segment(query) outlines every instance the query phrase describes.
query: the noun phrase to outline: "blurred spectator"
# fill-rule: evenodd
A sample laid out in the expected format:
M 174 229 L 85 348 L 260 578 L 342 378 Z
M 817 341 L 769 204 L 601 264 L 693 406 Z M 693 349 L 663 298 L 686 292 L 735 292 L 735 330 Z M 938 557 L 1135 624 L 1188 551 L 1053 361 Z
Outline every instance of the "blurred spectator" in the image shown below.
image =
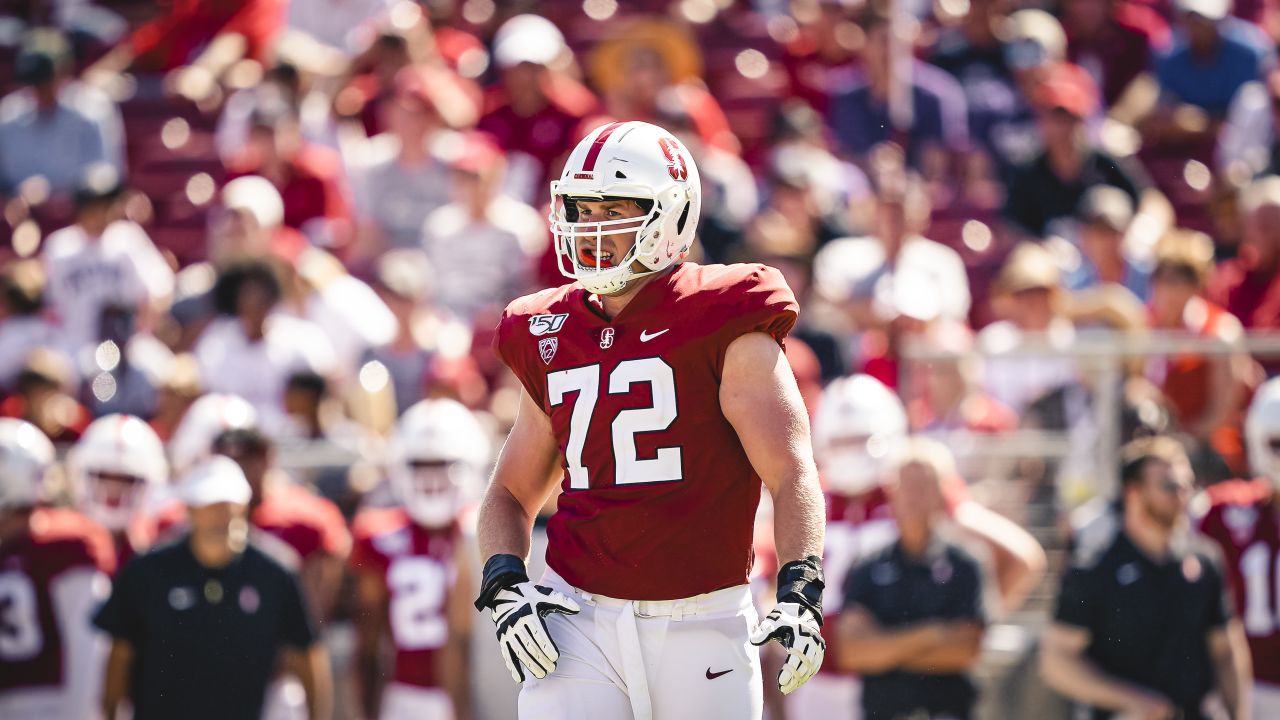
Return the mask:
M 821 113 L 825 113 L 828 106 L 832 74 L 855 60 L 854 51 L 856 43 L 851 41 L 857 27 L 850 15 L 850 7 L 845 3 L 834 0 L 826 0 L 821 2 L 794 4 L 790 9 L 797 26 L 796 32 L 784 45 L 785 54 L 782 60 L 788 80 L 786 96 L 798 99 Z
M 213 290 L 219 271 L 240 260 L 269 257 L 291 262 L 309 245 L 305 237 L 292 228 L 283 227 L 284 209 L 280 194 L 268 180 L 255 176 L 246 176 L 231 181 L 221 190 L 221 202 L 210 211 L 206 250 L 207 261 L 184 268 L 176 279 L 177 294 L 170 315 L 176 325 L 177 337 L 170 343 L 178 350 L 189 350 L 216 313 Z
M 1074 361 L 1064 352 L 1074 343 L 1075 331 L 1065 312 L 1061 274 L 1052 255 L 1040 245 L 1025 242 L 1015 247 L 993 283 L 993 306 L 1000 320 L 984 328 L 978 335 L 978 346 L 984 354 L 1001 354 L 1022 346 L 1042 347 L 1044 354 L 991 357 L 986 361 L 983 385 L 991 397 L 1020 414 L 1029 404 L 1050 391 L 1075 381 L 1077 373 Z
M 507 154 L 508 170 L 503 189 L 515 198 L 527 203 L 540 202 L 547 183 L 558 171 L 563 159 L 579 139 L 579 127 L 595 107 L 595 100 L 579 85 L 550 66 L 561 67 L 570 52 L 559 29 L 547 19 L 536 15 L 518 15 L 506 21 L 499 29 L 493 40 L 493 59 L 499 73 L 500 84 L 491 90 L 478 129 L 491 134 Z
M 945 322 L 935 324 L 925 332 L 923 339 L 931 349 L 954 353 L 954 357 L 919 362 L 912 366 L 913 395 L 907 404 L 908 417 L 913 432 L 946 441 L 953 432 L 1000 433 L 1016 429 L 1018 422 L 1015 413 L 982 389 L 983 361 L 974 354 L 972 333 L 962 325 Z M 987 476 L 977 472 L 964 472 L 965 477 L 981 479 Z
M 87 72 L 91 75 L 108 75 L 130 69 L 142 73 L 161 73 L 181 69 L 188 79 L 182 84 L 193 83 L 203 90 L 211 88 L 224 72 L 243 57 L 261 61 L 269 57 L 284 20 L 285 4 L 280 0 L 174 0 L 158 16 L 133 31 L 129 38 L 97 62 Z
M 1266 47 L 1256 26 L 1228 17 L 1231 0 L 1177 0 L 1179 28 L 1170 47 L 1155 58 L 1155 74 L 1162 92 L 1160 117 L 1171 119 L 1188 106 L 1197 108 L 1211 120 L 1219 120 L 1224 116 L 1232 99 L 1240 88 L 1248 82 L 1258 80 L 1275 65 L 1275 49 Z
M 1242 405 L 1246 386 L 1253 381 L 1249 359 L 1238 352 L 1211 355 L 1188 352 L 1165 358 L 1151 358 L 1148 364 L 1149 378 L 1160 386 L 1172 405 L 1179 426 L 1201 441 L 1211 445 L 1237 473 L 1244 470 L 1244 454 L 1241 435 Z M 1151 323 L 1153 328 L 1188 334 L 1193 337 L 1216 340 L 1235 347 L 1240 341 L 1244 330 L 1236 317 L 1204 297 L 1205 284 L 1212 268 L 1213 242 L 1202 233 L 1178 229 L 1167 234 L 1157 246 L 1155 268 L 1152 276 Z
M 1083 122 L 1098 109 L 1097 89 L 1086 73 L 1076 66 L 1058 65 L 1051 69 L 1040 86 L 1036 100 L 1040 128 L 1045 149 L 1037 158 L 1020 169 L 1010 185 L 1004 213 L 1024 232 L 1038 238 L 1053 232 L 1053 221 L 1074 215 L 1085 192 L 1096 185 L 1111 185 L 1123 190 L 1140 213 L 1156 213 L 1163 198 L 1151 185 L 1139 167 L 1109 154 L 1090 141 Z
M 288 0 L 286 23 L 289 30 L 302 33 L 323 46 L 337 50 L 349 56 L 357 55 L 373 31 L 374 26 L 388 17 L 398 0 Z
M 1089 188 L 1082 197 L 1080 206 L 1076 213 L 1079 224 L 1079 263 L 1065 278 L 1065 287 L 1073 292 L 1110 284 L 1121 286 L 1145 303 L 1150 297 L 1150 272 L 1149 260 L 1137 259 L 1125 242 L 1134 217 L 1134 207 L 1131 199 L 1122 189 L 1106 184 Z
M 335 362 L 333 346 L 320 328 L 313 323 L 282 312 L 279 307 L 282 291 L 278 276 L 266 262 L 249 260 L 232 265 L 222 272 L 214 291 L 215 303 L 220 316 L 205 329 L 193 350 L 207 391 L 236 394 L 250 401 L 258 412 L 264 429 L 274 433 L 284 425 L 283 394 L 287 377 L 298 370 L 308 370 L 323 374 L 332 370 Z
M 96 346 L 105 337 L 104 312 L 109 307 L 124 308 L 137 313 L 143 327 L 153 326 L 155 313 L 164 311 L 174 291 L 174 274 L 142 227 L 123 216 L 123 187 L 119 176 L 111 165 L 99 164 L 89 168 L 77 185 L 75 196 L 76 213 L 74 224 L 51 234 L 45 242 L 42 258 L 48 279 L 47 292 L 48 309 L 60 326 L 65 347 L 74 357 Z
M 26 420 L 38 428 L 57 445 L 66 445 L 76 441 L 88 426 L 92 418 L 88 411 L 77 401 L 72 393 L 74 380 L 71 361 L 59 351 L 46 347 L 36 349 L 29 353 L 14 383 L 14 392 L 0 403 L 0 416 Z
M 873 236 L 835 240 L 823 247 L 814 260 L 814 287 L 821 296 L 845 309 L 857 328 L 868 329 L 882 326 L 900 313 L 925 321 L 941 317 L 965 322 L 969 313 L 970 293 L 963 263 L 956 251 L 919 235 L 929 222 L 930 204 L 923 181 L 917 174 L 903 169 L 890 150 L 883 150 L 882 166 L 874 170 L 876 205 Z
M 887 491 L 900 537 L 890 547 L 854 565 L 844 584 L 843 610 L 836 631 L 842 668 L 863 675 L 862 709 L 865 720 L 886 720 L 910 716 L 970 718 L 978 692 L 967 674 L 976 666 L 987 621 L 982 592 L 983 576 L 977 561 L 938 531 L 946 510 L 940 483 L 955 472 L 948 450 L 936 441 L 917 439 L 908 442 L 907 449 L 896 465 Z
M 1233 185 L 1240 185 L 1259 175 L 1268 174 L 1280 174 L 1280 156 L 1276 151 L 1277 112 L 1280 108 L 1280 71 L 1272 70 L 1262 80 L 1250 82 L 1242 86 L 1232 99 L 1219 135 L 1216 151 L 1217 170 L 1227 182 Z
M 51 192 L 56 199 L 64 199 L 78 186 L 87 168 L 97 163 L 109 163 L 120 173 L 123 169 L 124 138 L 119 112 L 112 101 L 99 91 L 71 81 L 74 61 L 65 37 L 51 31 L 36 31 L 29 36 L 14 63 L 14 79 L 28 88 L 7 96 L 0 103 L 0 195 L 16 195 L 23 183 L 34 178 L 43 178 L 44 187 L 32 198 L 40 200 Z
M 121 413 L 150 419 L 157 403 L 157 386 L 173 357 L 171 351 L 149 334 L 137 332 L 135 312 L 130 308 L 107 306 L 102 312 L 102 343 L 96 348 L 92 359 L 85 358 L 80 369 L 88 381 L 87 403 L 93 415 L 99 417 L 113 413 Z
M 1244 635 L 1226 603 L 1223 573 L 1215 558 L 1196 542 L 1177 537 L 1187 524 L 1187 505 L 1193 485 L 1192 470 L 1185 454 L 1173 439 L 1163 437 L 1136 441 L 1123 449 L 1121 460 L 1122 526 L 1106 543 L 1078 555 L 1063 580 L 1054 620 L 1041 643 L 1041 674 L 1050 687 L 1091 709 L 1090 717 L 1203 718 L 1202 704 L 1209 692 L 1219 692 L 1230 717 L 1248 717 L 1249 665 Z
M 261 104 L 281 100 L 298 116 L 300 132 L 305 142 L 324 144 L 332 143 L 333 129 L 327 101 L 316 104 L 319 94 L 312 91 L 312 79 L 297 65 L 282 61 L 267 69 L 260 82 L 250 87 L 237 90 L 230 94 L 221 110 L 214 138 L 219 158 L 226 166 L 237 162 L 248 139 L 255 109 Z
M 369 348 L 381 346 L 391 341 L 395 333 L 395 318 L 371 287 L 350 273 L 336 257 L 318 248 L 309 248 L 298 256 L 293 264 L 284 266 L 282 277 L 286 278 L 286 303 L 282 308 L 314 324 L 328 341 L 334 351 L 334 367 L 328 372 L 340 380 L 353 376 L 360 359 Z
M 1240 212 L 1243 216 L 1243 236 L 1239 255 L 1218 265 L 1211 282 L 1208 297 L 1238 319 L 1248 329 L 1280 329 L 1280 176 L 1268 175 L 1254 182 L 1242 192 Z
M 202 394 L 199 371 L 195 358 L 189 352 L 174 356 L 166 375 L 160 380 L 156 388 L 156 404 L 150 425 L 164 443 L 168 443 L 173 436 L 181 421 L 191 407 Z
M 420 242 L 424 221 L 433 211 L 449 202 L 449 170 L 435 151 L 442 139 L 431 86 L 413 69 L 404 69 L 396 77 L 394 94 L 380 102 L 379 111 L 386 133 L 370 141 L 368 165 L 355 171 L 353 178 L 357 212 L 357 254 L 363 258 L 373 258 L 388 249 L 416 246 Z
M 0 273 L 0 394 L 13 390 L 15 381 L 32 351 L 43 346 L 54 346 L 57 342 L 56 328 L 43 317 L 45 276 L 40 263 L 34 260 L 9 262 Z
M 501 154 L 486 136 L 478 133 L 463 137 L 450 160 L 449 184 L 454 201 L 428 215 L 422 227 L 421 242 L 434 271 L 433 296 L 438 305 L 468 321 L 484 309 L 502 305 L 507 299 L 518 295 L 528 284 L 534 259 L 542 255 L 548 246 L 546 222 L 532 207 L 497 192 L 505 169 Z
M 306 140 L 302 137 L 296 110 L 281 97 L 263 96 L 251 116 L 248 138 L 239 155 L 227 164 L 232 178 L 254 175 L 267 178 L 279 191 L 284 207 L 284 225 L 302 231 L 313 244 L 325 247 L 344 247 L 350 239 L 350 211 L 340 159 L 334 151 Z
M 258 424 L 257 413 L 248 401 L 241 397 L 220 393 L 209 393 L 200 396 L 189 406 L 174 429 L 167 443 L 174 476 L 182 476 L 211 455 L 214 441 L 223 433 L 235 429 L 255 428 Z
M 1099 87 L 1104 105 L 1110 107 L 1122 101 L 1136 79 L 1147 73 L 1151 56 L 1169 43 L 1169 28 L 1165 21 L 1150 6 L 1127 0 L 1066 0 L 1062 4 L 1060 17 L 1068 39 L 1068 57 L 1091 75 Z
M 441 318 L 433 314 L 429 304 L 435 272 L 421 250 L 393 250 L 380 258 L 375 289 L 397 319 L 396 337 L 385 346 L 370 349 L 363 358 L 367 362 L 378 361 L 386 368 L 392 384 L 398 413 L 402 413 L 416 402 L 427 396 L 427 382 L 433 358 L 436 354 L 433 335 L 441 323 Z
M 925 173 L 929 180 L 937 179 L 946 168 L 948 153 L 966 150 L 968 140 L 967 113 L 963 91 L 951 76 L 933 66 L 913 59 L 908 49 L 893 47 L 897 42 L 909 47 L 915 38 L 905 37 L 894 39 L 895 33 L 906 33 L 906 23 L 899 29 L 888 9 L 874 2 L 867 4 L 859 18 L 865 37 L 861 50 L 861 65 L 849 75 L 831 83 L 831 101 L 828 118 L 843 151 L 860 161 L 878 144 L 887 141 L 898 142 L 907 148 L 908 166 Z M 909 69 L 904 71 L 897 66 L 901 63 L 910 63 Z
M 309 717 L 324 720 L 331 718 L 332 680 L 327 651 L 318 638 L 314 616 L 300 592 L 297 577 L 288 562 L 248 537 L 248 509 L 253 493 L 237 463 L 217 455 L 191 472 L 183 481 L 179 494 L 188 509 L 191 530 L 180 539 L 132 562 L 118 576 L 110 598 L 95 616 L 95 624 L 114 638 L 103 681 L 102 710 L 108 720 L 118 718 L 125 698 L 131 700 L 135 718 L 181 717 L 194 718 L 261 717 L 268 685 L 279 665 L 301 681 Z

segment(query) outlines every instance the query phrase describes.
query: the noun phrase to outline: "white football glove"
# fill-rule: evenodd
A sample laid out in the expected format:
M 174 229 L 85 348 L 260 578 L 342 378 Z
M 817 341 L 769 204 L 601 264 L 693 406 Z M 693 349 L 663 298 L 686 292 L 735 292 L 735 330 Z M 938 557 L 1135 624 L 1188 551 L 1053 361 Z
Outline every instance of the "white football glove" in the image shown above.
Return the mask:
M 809 680 L 819 670 L 825 655 L 825 642 L 821 634 L 821 623 L 810 608 L 795 602 L 780 602 L 774 608 L 749 636 L 749 642 L 760 647 L 771 640 L 776 640 L 789 653 L 778 676 L 778 685 L 784 695 L 789 694 Z
M 493 597 L 491 606 L 492 617 L 505 662 L 515 682 L 524 682 L 526 668 L 536 678 L 543 678 L 554 671 L 559 655 L 558 649 L 548 632 L 544 619 L 549 613 L 576 614 L 581 610 L 575 601 L 551 588 L 525 581 L 500 589 Z

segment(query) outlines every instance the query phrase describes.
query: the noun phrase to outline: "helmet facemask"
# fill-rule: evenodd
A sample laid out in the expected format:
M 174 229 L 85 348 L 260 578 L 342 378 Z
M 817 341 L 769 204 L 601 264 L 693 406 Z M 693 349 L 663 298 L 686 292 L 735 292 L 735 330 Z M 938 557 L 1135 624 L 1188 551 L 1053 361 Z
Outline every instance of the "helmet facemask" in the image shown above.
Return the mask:
M 398 467 L 391 478 L 394 492 L 411 518 L 421 526 L 429 528 L 441 528 L 450 526 L 461 508 L 463 487 L 467 484 L 467 472 L 463 463 L 434 460 L 413 460 Z
M 149 498 L 147 480 L 141 477 L 115 472 L 88 470 L 85 474 L 85 502 L 86 514 L 110 531 L 123 531 L 134 518 L 145 508 Z

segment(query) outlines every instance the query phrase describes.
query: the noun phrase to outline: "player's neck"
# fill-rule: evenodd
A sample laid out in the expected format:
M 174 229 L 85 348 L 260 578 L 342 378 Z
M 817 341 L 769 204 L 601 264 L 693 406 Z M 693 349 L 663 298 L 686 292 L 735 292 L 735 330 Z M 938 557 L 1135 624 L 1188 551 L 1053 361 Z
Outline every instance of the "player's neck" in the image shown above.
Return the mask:
M 653 274 L 639 278 L 632 282 L 623 293 L 611 296 L 599 295 L 594 296 L 599 300 L 602 310 L 610 319 L 615 318 L 630 303 L 643 287 L 661 274 Z

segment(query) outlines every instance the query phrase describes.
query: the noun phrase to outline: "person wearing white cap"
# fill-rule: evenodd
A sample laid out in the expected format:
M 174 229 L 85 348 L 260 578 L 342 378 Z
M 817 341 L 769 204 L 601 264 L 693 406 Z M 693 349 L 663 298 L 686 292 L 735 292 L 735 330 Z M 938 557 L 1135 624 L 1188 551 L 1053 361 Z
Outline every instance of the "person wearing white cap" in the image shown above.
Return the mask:
M 547 19 L 534 15 L 518 15 L 506 21 L 495 34 L 493 57 L 500 74 L 500 85 L 495 91 L 497 103 L 481 118 L 478 129 L 492 135 L 507 155 L 508 165 L 503 189 L 514 198 L 532 204 L 551 177 L 551 169 L 574 147 L 582 120 L 597 109 L 596 99 L 580 83 L 559 71 L 573 58 L 561 32 Z
M 132 702 L 135 720 L 182 717 L 191 720 L 261 717 L 266 689 L 281 660 L 285 671 L 297 676 L 305 690 L 310 719 L 327 720 L 331 715 L 331 676 L 327 652 L 320 641 L 296 576 L 281 562 L 250 539 L 247 513 L 252 490 L 237 462 L 217 454 L 194 467 L 180 482 L 177 495 L 188 508 L 190 530 L 185 536 L 134 560 L 121 571 L 110 596 L 93 621 L 113 638 L 104 680 L 102 708 L 106 720 L 113 720 L 126 694 Z

